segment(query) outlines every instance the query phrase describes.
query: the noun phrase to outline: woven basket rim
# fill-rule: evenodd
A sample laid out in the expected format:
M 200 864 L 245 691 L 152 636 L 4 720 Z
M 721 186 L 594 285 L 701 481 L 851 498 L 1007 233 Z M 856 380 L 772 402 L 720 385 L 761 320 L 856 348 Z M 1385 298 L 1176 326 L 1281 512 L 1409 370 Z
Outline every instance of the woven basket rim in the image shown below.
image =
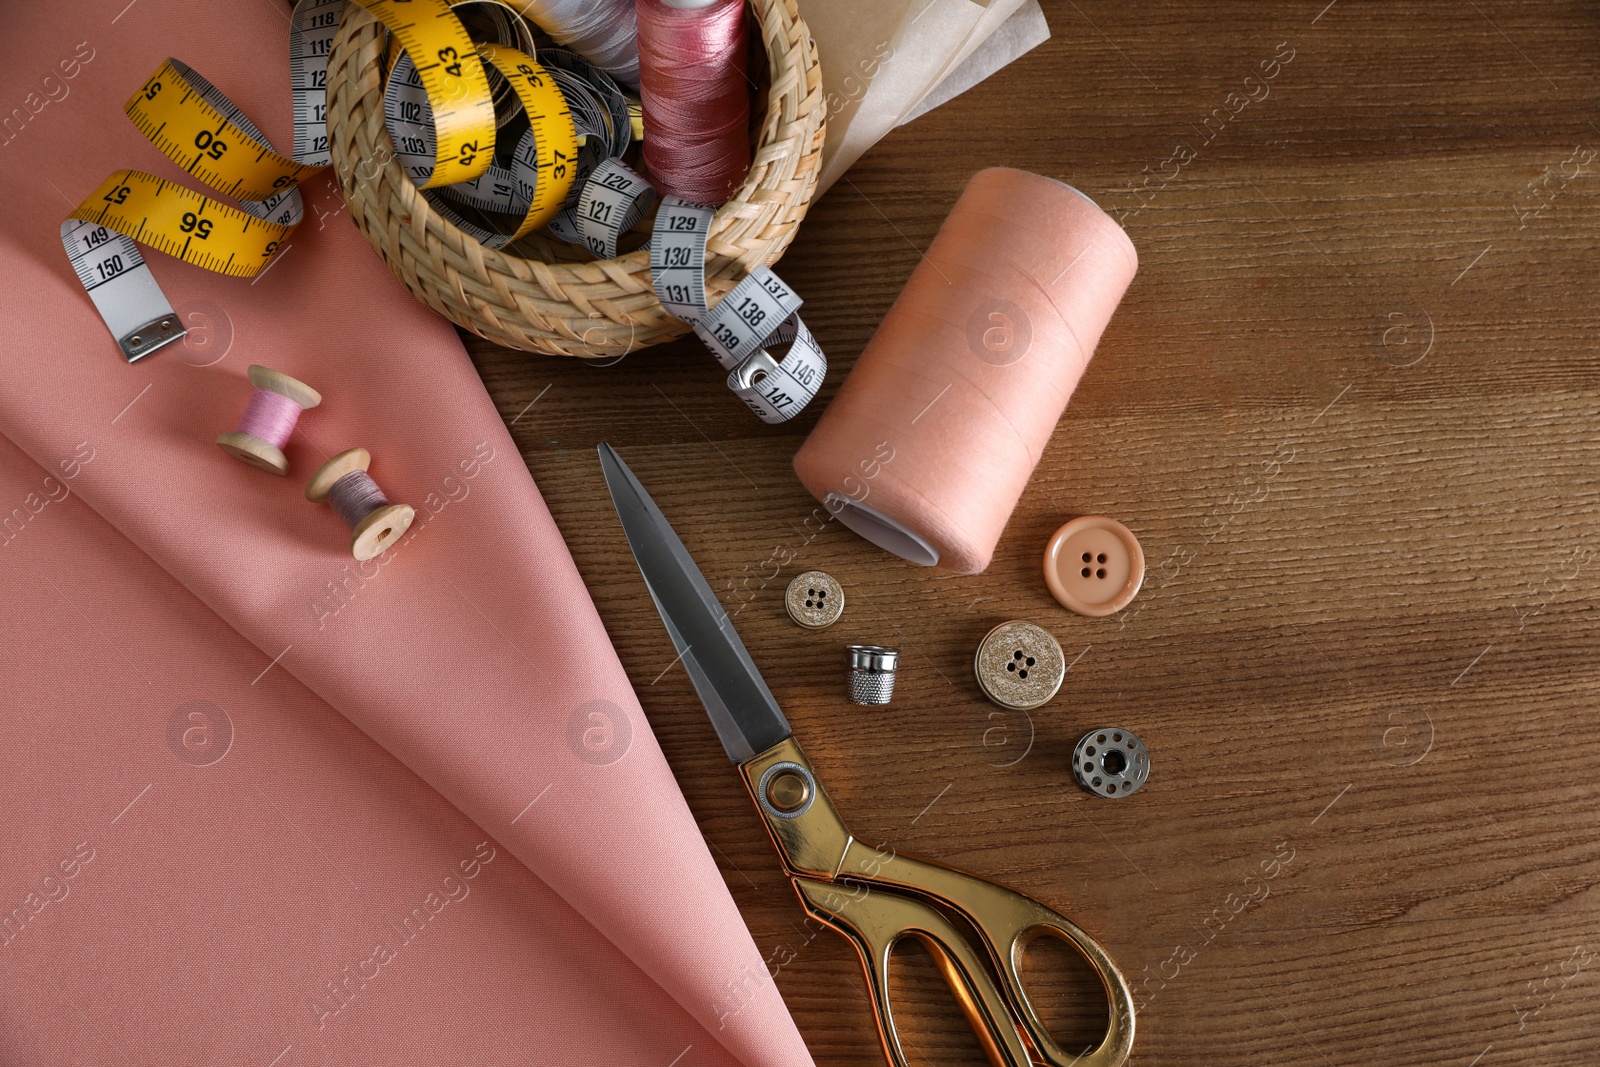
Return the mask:
M 688 326 L 664 312 L 650 287 L 648 250 L 639 249 L 608 260 L 551 262 L 484 247 L 439 215 L 411 182 L 395 154 L 382 114 L 383 89 L 376 49 L 382 42 L 378 21 L 360 7 L 349 6 L 329 56 L 327 125 L 336 175 L 358 226 L 400 279 L 429 306 L 474 333 L 510 347 L 568 355 L 611 357 L 684 334 Z M 769 81 L 751 168 L 733 196 L 717 210 L 707 242 L 707 296 L 719 297 L 754 266 L 776 262 L 791 241 L 816 189 L 826 125 L 816 47 L 792 0 L 747 0 L 766 50 Z

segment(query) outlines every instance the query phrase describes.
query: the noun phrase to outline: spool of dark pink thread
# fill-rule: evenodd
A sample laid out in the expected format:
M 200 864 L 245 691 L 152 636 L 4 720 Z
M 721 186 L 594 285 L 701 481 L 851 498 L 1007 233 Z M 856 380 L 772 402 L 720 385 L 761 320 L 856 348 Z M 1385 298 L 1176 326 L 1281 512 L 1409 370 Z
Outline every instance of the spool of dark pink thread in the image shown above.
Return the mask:
M 352 532 L 350 550 L 355 559 L 362 561 L 370 560 L 394 544 L 408 529 L 416 516 L 411 505 L 390 503 L 382 490 L 367 473 L 371 460 L 370 451 L 359 447 L 342 452 L 328 461 L 314 474 L 305 491 L 306 498 L 314 502 L 327 502 Z
M 659 192 L 715 207 L 731 198 L 752 163 L 749 132 L 750 84 L 747 75 L 747 36 L 745 0 L 637 0 L 641 99 L 644 130 L 643 160 L 649 179 Z
M 255 389 L 248 401 L 236 430 L 220 434 L 215 441 L 224 452 L 256 468 L 280 475 L 288 474 L 289 464 L 283 450 L 291 436 L 303 411 L 320 405 L 321 397 L 317 391 L 286 374 L 260 365 L 248 367 L 248 377 Z

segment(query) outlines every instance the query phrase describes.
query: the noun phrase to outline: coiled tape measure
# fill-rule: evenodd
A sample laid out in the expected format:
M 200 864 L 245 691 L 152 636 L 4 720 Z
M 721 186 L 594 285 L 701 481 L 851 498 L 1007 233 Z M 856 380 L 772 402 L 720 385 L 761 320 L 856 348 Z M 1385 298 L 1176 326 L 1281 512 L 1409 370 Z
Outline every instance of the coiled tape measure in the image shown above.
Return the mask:
M 138 249 L 139 243 L 218 273 L 250 278 L 266 268 L 304 214 L 299 185 L 332 162 L 326 126 L 327 60 L 347 2 L 373 14 L 392 35 L 384 113 L 399 162 L 436 211 L 489 248 L 500 248 L 543 226 L 607 259 L 655 200 L 651 185 L 616 158 L 632 137 L 627 100 L 616 86 L 571 53 L 553 52 L 551 69 L 508 43 L 474 43 L 452 9 L 476 0 L 298 0 L 291 17 L 290 50 L 294 140 L 292 156 L 282 155 L 227 96 L 179 60 L 169 59 L 129 98 L 124 111 L 146 137 L 181 168 L 235 204 L 132 168 L 112 173 L 61 225 L 62 243 L 81 283 L 128 361 L 135 362 L 187 333 Z M 826 357 L 798 317 L 799 297 L 764 265 L 751 272 L 712 310 L 706 301 L 705 252 L 714 209 L 668 197 L 660 205 L 650 243 L 653 286 L 666 311 L 689 323 L 728 372 L 728 386 L 766 423 L 787 421 L 815 395 L 826 373 Z M 497 121 L 490 71 L 512 91 L 526 121 L 513 150 L 496 162 Z M 496 212 L 519 220 L 510 232 L 493 231 L 461 216 L 464 209 Z M 576 119 L 562 86 L 591 88 Z M 787 345 L 780 359 L 766 348 Z
M 826 357 L 798 315 L 802 300 L 764 264 L 751 271 L 712 309 L 708 308 L 704 275 L 705 249 L 714 212 L 706 207 L 668 195 L 659 207 L 650 245 L 653 288 L 666 311 L 691 324 L 694 331 L 730 373 L 726 384 L 766 423 L 784 422 L 804 407 L 818 392 L 826 373 Z M 789 350 L 780 358 L 774 358 L 766 346 L 787 344 Z
M 133 362 L 184 336 L 185 331 L 135 245 L 141 243 L 198 266 L 236 276 L 251 277 L 264 268 L 303 213 L 297 184 L 331 162 L 326 129 L 326 63 L 347 1 L 376 16 L 409 54 L 429 57 L 417 71 L 433 102 L 436 160 L 429 186 L 475 179 L 490 164 L 496 123 L 487 78 L 478 52 L 445 0 L 301 0 L 291 16 L 290 53 L 295 129 L 294 157 L 280 155 L 235 104 L 183 64 L 170 59 L 126 102 L 125 113 L 176 164 L 217 191 L 240 199 L 238 208 L 140 170 L 114 172 L 62 223 L 61 238 L 73 267 L 128 361 Z
M 425 82 L 408 51 L 399 56 L 385 91 L 385 114 L 399 161 L 436 210 L 485 246 L 498 249 L 547 224 L 564 204 L 575 179 L 578 153 L 576 131 L 564 97 L 549 73 L 530 57 L 508 47 L 480 43 L 476 48 L 514 90 L 530 125 L 514 149 L 510 167 L 491 164 L 476 179 L 449 184 L 449 192 L 474 207 L 522 217 L 513 233 L 495 232 L 466 220 L 444 198 L 433 194 L 437 169 L 438 135 Z
M 712 208 L 667 195 L 658 208 L 649 244 L 653 288 L 665 311 L 687 323 L 729 373 L 726 384 L 764 423 L 782 423 L 797 414 L 819 391 L 826 374 L 826 357 L 799 315 L 800 297 L 765 265 L 757 266 L 714 307 L 709 309 L 705 276 L 706 246 L 715 212 Z M 643 216 L 655 194 L 651 185 L 614 157 L 601 163 L 585 183 L 577 205 L 557 215 L 549 229 L 603 258 L 615 257 L 621 236 Z M 788 346 L 782 357 L 774 357 L 768 347 Z

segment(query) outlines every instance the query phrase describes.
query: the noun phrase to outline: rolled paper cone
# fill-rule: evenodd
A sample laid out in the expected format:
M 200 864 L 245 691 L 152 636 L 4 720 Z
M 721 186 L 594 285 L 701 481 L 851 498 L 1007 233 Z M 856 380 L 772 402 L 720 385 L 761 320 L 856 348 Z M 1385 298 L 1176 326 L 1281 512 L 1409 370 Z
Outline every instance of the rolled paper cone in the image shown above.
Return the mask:
M 1083 194 L 1057 181 L 1019 170 L 992 167 L 975 175 L 793 463 L 801 482 L 847 526 L 870 541 L 915 563 L 967 574 L 983 571 L 1053 431 L 1138 266 L 1136 250 L 1120 226 Z

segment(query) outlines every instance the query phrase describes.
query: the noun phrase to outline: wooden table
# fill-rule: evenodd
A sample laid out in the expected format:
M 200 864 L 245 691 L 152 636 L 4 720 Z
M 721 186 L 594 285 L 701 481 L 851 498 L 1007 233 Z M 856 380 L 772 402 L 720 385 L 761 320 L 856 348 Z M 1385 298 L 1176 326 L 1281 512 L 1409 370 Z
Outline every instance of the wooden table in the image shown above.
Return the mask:
M 1600 1053 L 1600 789 L 1595 538 L 1600 529 L 1599 375 L 1592 347 L 1600 197 L 1600 14 L 1576 2 L 1068 2 L 1046 5 L 1055 39 L 973 91 L 887 138 L 817 204 L 783 266 L 835 368 L 814 408 L 784 428 L 763 428 L 728 394 L 704 349 L 689 341 L 637 354 L 606 370 L 472 343 L 475 358 L 561 526 L 730 887 L 820 1065 L 881 1063 L 856 961 L 842 939 L 808 933 L 741 785 L 727 764 L 641 584 L 602 486 L 593 445 L 609 438 L 651 489 L 714 585 L 754 591 L 737 625 L 857 833 L 1001 878 L 1073 915 L 1109 948 L 1139 992 L 1137 1064 L 1579 1064 Z M 1143 265 L 984 575 L 958 578 L 898 561 L 832 523 L 813 536 L 801 523 L 814 509 L 789 462 L 973 170 L 992 163 L 1028 168 L 1074 183 L 1124 222 Z M 1067 516 L 1099 512 L 1123 519 L 1141 538 L 1151 569 L 1135 610 L 1124 621 L 1076 618 L 1051 601 L 1038 572 L 1043 541 Z M 1010 617 L 1046 625 L 1075 660 L 1059 698 L 1028 717 L 983 700 L 969 672 L 976 641 Z M 1096 800 L 1074 787 L 1067 758 L 1080 734 L 1102 724 L 1135 729 L 1154 753 L 1150 784 L 1127 802 Z M 919 1063 L 981 1060 L 926 956 L 906 954 L 906 1030 Z M 870 712 L 844 702 L 841 645 L 859 639 L 900 646 L 905 664 L 893 706 Z M 781 594 L 790 576 L 815 567 L 834 573 L 849 594 L 845 619 L 825 632 L 802 631 L 785 618 Z M 1034 982 L 1067 1040 L 1088 1043 L 1099 1010 L 1082 971 L 1049 959 Z

